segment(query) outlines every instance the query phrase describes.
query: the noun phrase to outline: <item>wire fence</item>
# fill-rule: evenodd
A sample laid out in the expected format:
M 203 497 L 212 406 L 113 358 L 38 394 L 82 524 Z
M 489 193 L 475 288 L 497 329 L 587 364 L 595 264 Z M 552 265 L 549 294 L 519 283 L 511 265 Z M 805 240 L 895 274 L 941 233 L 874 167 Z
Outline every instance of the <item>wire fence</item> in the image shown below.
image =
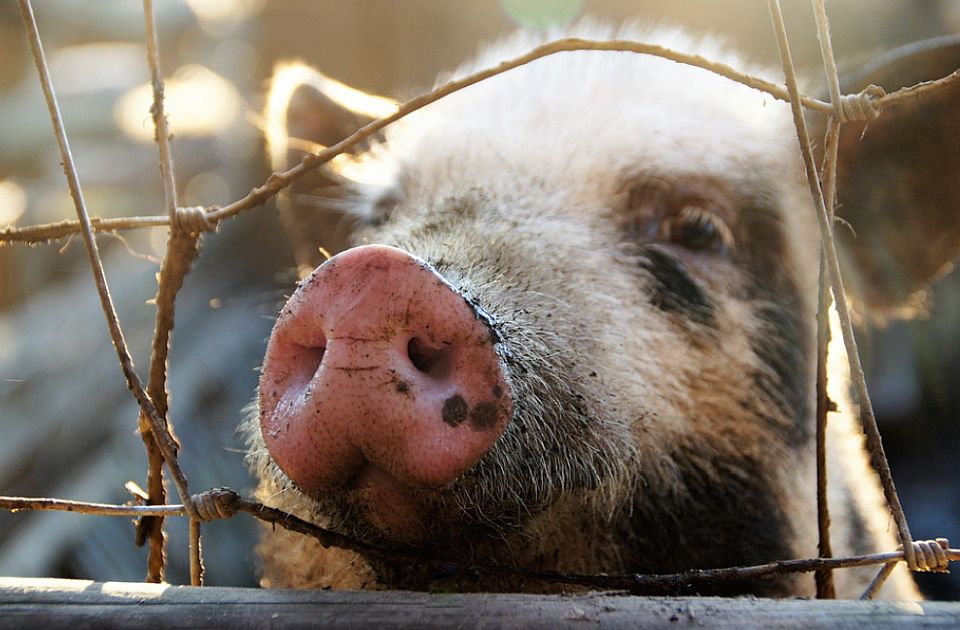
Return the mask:
M 887 463 L 865 381 L 843 287 L 832 227 L 840 128 L 847 122 L 876 119 L 883 110 L 960 82 L 960 71 L 888 94 L 875 85 L 850 96 L 842 94 L 832 50 L 824 0 L 812 0 L 830 98 L 828 102 L 800 94 L 779 0 L 767 0 L 782 63 L 786 85 L 775 84 L 702 57 L 636 41 L 567 39 L 550 42 L 496 66 L 454 80 L 398 106 L 394 113 L 365 125 L 337 143 L 309 155 L 287 171 L 276 172 L 247 195 L 223 206 L 183 208 L 179 203 L 164 105 L 164 80 L 159 68 L 159 55 L 152 0 L 143 0 L 147 55 L 153 90 L 152 116 L 160 159 L 166 215 L 103 220 L 89 218 L 30 1 L 19 0 L 23 21 L 52 122 L 78 220 L 0 230 L 0 243 L 46 243 L 75 234 L 81 234 L 123 378 L 140 408 L 138 423 L 148 457 L 147 489 L 127 483 L 136 505 L 100 504 L 49 498 L 0 497 L 0 508 L 11 510 L 59 510 L 91 514 L 136 516 L 137 540 L 148 544 L 147 582 L 163 581 L 165 556 L 164 518 L 183 515 L 190 520 L 190 584 L 203 585 L 201 525 L 212 520 L 230 518 L 241 512 L 317 539 L 324 546 L 335 546 L 375 557 L 457 566 L 444 558 L 399 553 L 356 540 L 243 497 L 227 487 L 194 494 L 178 460 L 179 445 L 173 436 L 168 413 L 167 367 L 177 295 L 206 234 L 215 232 L 220 222 L 255 209 L 307 173 L 317 169 L 399 119 L 457 91 L 541 58 L 569 51 L 596 50 L 652 55 L 712 72 L 790 103 L 810 194 L 816 210 L 822 242 L 820 298 L 818 308 L 818 409 L 817 454 L 820 557 L 776 562 L 762 565 L 691 571 L 669 575 L 586 575 L 495 566 L 469 566 L 479 573 L 517 575 L 561 583 L 635 592 L 700 583 L 749 579 L 783 573 L 816 572 L 818 597 L 833 597 L 832 569 L 868 565 L 883 565 L 862 597 L 873 598 L 897 562 L 905 562 L 913 571 L 946 571 L 949 562 L 960 560 L 960 549 L 951 549 L 945 538 L 914 542 Z M 825 363 L 828 328 L 827 312 L 832 298 L 837 307 L 868 451 L 877 467 L 883 492 L 898 530 L 901 549 L 876 554 L 831 558 L 825 470 L 827 400 Z M 134 368 L 106 281 L 94 234 L 165 225 L 170 231 L 159 275 L 155 327 L 147 382 L 143 381 Z M 804 107 L 827 117 L 823 167 L 818 172 L 809 131 L 803 117 Z M 164 486 L 164 468 L 180 502 L 169 502 Z

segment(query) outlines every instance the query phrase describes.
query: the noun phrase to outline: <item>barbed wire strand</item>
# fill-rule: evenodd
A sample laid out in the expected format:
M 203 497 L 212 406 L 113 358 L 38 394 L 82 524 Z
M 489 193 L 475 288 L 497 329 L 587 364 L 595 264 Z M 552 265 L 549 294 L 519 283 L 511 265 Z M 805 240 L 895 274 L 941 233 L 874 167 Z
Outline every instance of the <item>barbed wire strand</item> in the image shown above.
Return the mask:
M 74 220 L 60 221 L 19 228 L 9 227 L 0 230 L 0 245 L 18 243 L 30 245 L 41 244 L 67 237 L 80 232 L 82 228 L 79 222 Z M 166 227 L 170 225 L 169 217 L 163 216 L 141 216 L 121 218 L 102 218 L 94 216 L 89 219 L 94 232 L 107 233 L 125 230 L 159 227 Z
M 948 541 L 944 537 L 928 541 L 917 541 L 913 544 L 914 552 L 918 562 L 924 570 L 944 573 L 948 572 L 948 567 L 950 559 L 949 554 L 950 550 Z M 883 566 L 867 587 L 861 596 L 860 600 L 870 600 L 876 596 L 897 565 L 897 562 L 892 562 Z
M 781 86 L 736 70 L 730 66 L 660 46 L 639 42 L 620 40 L 598 41 L 568 38 L 544 44 L 523 55 L 459 79 L 453 80 L 426 94 L 417 97 L 399 106 L 396 113 L 370 122 L 339 142 L 318 153 L 306 156 L 299 164 L 286 171 L 273 173 L 267 180 L 244 197 L 219 208 L 210 208 L 204 215 L 211 225 L 206 229 L 213 229 L 217 222 L 258 206 L 307 172 L 315 169 L 394 122 L 448 95 L 496 75 L 527 64 L 547 56 L 564 52 L 589 51 L 627 52 L 652 55 L 706 70 L 766 93 L 779 100 L 788 101 L 787 91 Z M 0 230 L 0 243 L 37 243 L 63 237 L 80 229 L 78 223 L 57 223 Z M 878 98 L 875 104 L 885 107 L 916 98 L 950 84 L 960 81 L 960 70 L 938 80 L 921 83 Z M 98 222 L 98 229 L 105 231 L 171 224 L 169 219 L 145 216 L 132 219 L 103 219 Z M 806 96 L 801 96 L 800 101 L 809 109 L 828 114 L 835 110 L 831 104 Z
M 40 36 L 30 0 L 18 0 L 23 21 L 60 152 L 68 187 L 77 213 L 85 248 L 112 342 L 128 387 L 151 422 L 151 428 L 170 471 L 181 498 L 186 502 L 190 495 L 186 478 L 176 459 L 176 443 L 166 430 L 154 405 L 135 370 L 110 294 L 84 199 L 53 87 Z M 194 510 L 192 503 L 187 509 Z
M 394 114 L 368 123 L 346 138 L 318 153 L 305 156 L 299 164 L 282 173 L 273 173 L 263 185 L 254 189 L 245 197 L 207 214 L 213 220 L 221 220 L 258 205 L 305 173 L 320 166 L 399 119 L 443 97 L 494 76 L 552 54 L 582 50 L 594 50 L 628 52 L 651 55 L 710 71 L 747 86 L 767 93 L 779 100 L 790 101 L 789 92 L 782 86 L 741 72 L 727 65 L 709 60 L 700 56 L 683 53 L 657 45 L 623 40 L 596 41 L 577 38 L 567 38 L 541 45 L 523 55 L 501 63 L 496 66 L 447 83 L 431 92 L 403 103 Z M 955 82 L 960 82 L 960 70 L 944 78 L 924 83 L 878 99 L 877 106 L 887 106 Z M 825 113 L 833 112 L 833 105 L 796 93 L 797 102 L 809 108 Z
M 837 410 L 827 393 L 827 371 L 828 349 L 831 338 L 829 314 L 832 298 L 824 246 L 821 244 L 818 301 L 818 376 L 817 385 L 818 405 L 817 428 L 817 472 L 819 551 L 820 557 L 831 557 L 832 551 L 829 536 L 830 518 L 828 500 L 828 481 L 826 460 L 828 413 Z M 835 216 L 838 151 L 842 123 L 847 117 L 844 108 L 845 101 L 840 91 L 839 80 L 833 53 L 828 20 L 824 0 L 812 0 L 817 24 L 817 33 L 832 103 L 835 109 L 828 119 L 825 133 L 823 162 L 821 168 L 822 188 L 830 225 L 834 226 Z M 831 572 L 827 569 L 816 572 L 818 597 L 831 599 L 836 597 Z M 869 87 L 865 92 L 871 92 Z
M 163 182 L 164 198 L 171 224 L 158 280 L 158 290 L 155 300 L 157 310 L 152 346 L 147 390 L 165 424 L 165 430 L 171 431 L 166 380 L 168 356 L 175 319 L 175 300 L 192 263 L 199 251 L 200 232 L 191 232 L 179 221 L 178 204 L 173 155 L 170 146 L 170 134 L 164 109 L 164 80 L 159 63 L 159 47 L 152 0 L 143 0 L 146 48 L 153 94 L 151 112 L 155 128 L 155 139 L 160 155 L 159 165 Z M 145 436 L 148 453 L 148 492 L 151 502 L 163 503 L 162 455 L 151 444 L 151 440 Z M 141 519 L 139 525 L 152 530 L 149 570 L 150 574 L 162 573 L 164 560 L 162 518 Z M 189 543 L 191 584 L 199 586 L 202 582 L 203 567 L 200 546 L 200 521 L 196 518 L 190 518 Z M 151 430 L 142 413 L 140 417 L 141 432 Z
M 284 172 L 274 172 L 264 184 L 255 188 L 246 196 L 220 208 L 211 208 L 204 214 L 210 225 L 207 229 L 213 229 L 217 222 L 258 206 L 307 172 L 313 170 L 376 133 L 384 127 L 437 100 L 488 78 L 554 54 L 584 50 L 597 50 L 646 54 L 701 68 L 747 86 L 767 93 L 779 100 L 788 101 L 787 91 L 781 86 L 736 70 L 729 66 L 653 44 L 620 40 L 598 41 L 568 38 L 544 44 L 521 56 L 459 79 L 451 81 L 428 93 L 415 98 L 401 105 L 395 114 L 369 123 L 338 143 L 317 154 L 306 156 L 301 163 Z M 10 227 L 0 230 L 0 243 L 32 243 L 43 242 L 79 231 L 80 225 L 70 222 L 15 228 Z M 903 88 L 893 93 L 873 96 L 876 106 L 885 108 L 910 100 L 915 100 L 926 94 L 960 81 L 960 69 L 942 78 Z M 169 219 L 147 216 L 128 219 L 101 219 L 97 228 L 104 231 L 170 224 Z M 832 104 L 807 96 L 800 96 L 803 106 L 815 111 L 828 114 L 834 111 Z
M 830 557 L 832 553 L 829 531 L 831 521 L 829 512 L 827 458 L 827 437 L 829 413 L 838 411 L 835 404 L 830 398 L 828 391 L 828 371 L 829 345 L 832 337 L 829 313 L 832 302 L 832 297 L 825 249 L 821 243 L 819 261 L 818 282 L 817 329 L 817 367 L 816 390 L 817 394 L 816 419 L 817 498 L 818 516 L 818 552 L 821 557 Z M 821 169 L 825 199 L 831 225 L 833 225 L 836 194 L 836 165 L 840 133 L 840 121 L 832 115 L 827 122 L 824 162 Z M 828 568 L 815 574 L 818 598 L 835 599 L 835 588 Z
M 858 397 L 861 424 L 866 435 L 867 449 L 879 476 L 885 497 L 898 529 L 906 560 L 911 570 L 919 570 L 914 553 L 910 531 L 895 486 L 883 447 L 866 384 L 844 292 L 830 218 L 827 211 L 813 158 L 809 136 L 804 122 L 796 76 L 780 6 L 779 0 L 767 0 L 768 6 L 776 35 L 788 91 L 792 94 L 790 103 L 809 188 L 814 201 L 834 299 L 840 319 L 843 338 L 847 352 L 851 375 Z
M 114 516 L 141 516 L 147 514 L 152 515 L 181 516 L 187 513 L 182 505 L 121 505 L 92 502 L 77 501 L 53 498 L 0 496 L 0 508 L 13 512 L 24 511 L 62 511 L 93 515 Z
M 171 226 L 176 223 L 177 197 L 176 181 L 172 154 L 169 141 L 170 133 L 165 112 L 164 94 L 165 90 L 164 79 L 159 64 L 159 46 L 152 0 L 143 0 L 143 4 L 147 58 L 151 79 L 152 94 L 153 98 L 150 110 L 155 130 L 155 139 L 160 155 L 159 165 L 161 173 L 165 205 Z
M 824 568 L 835 569 L 897 563 L 905 558 L 902 550 L 834 558 L 791 559 L 757 565 L 686 571 L 672 574 L 582 574 L 483 564 L 465 564 L 447 559 L 382 548 L 318 526 L 286 512 L 244 498 L 229 488 L 217 488 L 190 497 L 190 506 L 205 521 L 232 517 L 240 511 L 258 519 L 313 538 L 325 547 L 335 547 L 382 559 L 442 566 L 444 572 L 485 573 L 514 576 L 602 589 L 626 590 L 633 592 L 648 590 L 667 590 L 688 587 L 695 584 L 768 578 L 782 574 L 812 572 Z M 150 506 L 124 506 L 56 499 L 0 496 L 0 508 L 11 510 L 56 510 L 110 516 L 139 515 L 149 510 L 167 515 L 186 515 L 189 509 L 184 505 Z M 927 569 L 943 571 L 948 562 L 960 561 L 960 549 L 951 549 L 943 538 L 932 541 L 918 541 L 913 544 L 932 551 L 925 551 Z
M 787 94 L 783 87 L 739 71 L 727 65 L 709 60 L 701 56 L 684 53 L 653 44 L 621 40 L 598 41 L 575 38 L 567 38 L 541 45 L 522 55 L 487 69 L 448 82 L 436 89 L 400 105 L 394 114 L 368 123 L 349 136 L 317 153 L 306 155 L 300 163 L 282 173 L 273 173 L 264 184 L 254 189 L 243 198 L 213 211 L 208 214 L 211 219 L 218 221 L 258 206 L 304 174 L 319 167 L 353 146 L 365 140 L 390 124 L 448 95 L 494 76 L 553 54 L 583 50 L 627 52 L 652 55 L 705 69 L 743 84 L 768 93 L 781 100 L 786 100 Z M 829 104 L 804 96 L 804 103 L 815 109 L 829 111 Z

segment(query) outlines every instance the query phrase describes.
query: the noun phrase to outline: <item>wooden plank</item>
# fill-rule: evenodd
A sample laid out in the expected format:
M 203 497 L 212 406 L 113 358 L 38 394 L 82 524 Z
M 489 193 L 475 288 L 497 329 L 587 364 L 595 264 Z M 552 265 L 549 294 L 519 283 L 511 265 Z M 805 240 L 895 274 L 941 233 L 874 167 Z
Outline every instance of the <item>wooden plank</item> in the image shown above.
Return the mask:
M 586 628 L 648 627 L 653 628 L 713 627 L 726 628 L 867 628 L 960 627 L 960 602 L 889 603 L 883 602 L 700 598 L 635 597 L 606 594 L 549 595 L 493 594 L 434 594 L 403 592 L 351 592 L 272 590 L 214 587 L 197 588 L 176 586 L 27 578 L 0 578 L 0 628 L 182 628 L 186 627 L 277 628 L 319 627 L 328 628 Z

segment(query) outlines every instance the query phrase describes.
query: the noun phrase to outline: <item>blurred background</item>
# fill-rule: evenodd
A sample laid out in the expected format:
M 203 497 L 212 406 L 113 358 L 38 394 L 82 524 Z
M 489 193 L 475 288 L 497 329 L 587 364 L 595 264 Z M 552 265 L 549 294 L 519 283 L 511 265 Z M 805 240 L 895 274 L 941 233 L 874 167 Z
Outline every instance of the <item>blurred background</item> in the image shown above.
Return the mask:
M 299 57 L 354 87 L 402 99 L 428 89 L 438 72 L 451 69 L 483 43 L 515 28 L 562 24 L 587 14 L 609 21 L 666 21 L 725 35 L 754 60 L 779 63 L 765 3 L 755 0 L 691 1 L 659 0 L 161 0 L 156 7 L 181 205 L 225 205 L 267 177 L 259 119 L 268 77 L 275 61 Z M 79 238 L 43 246 L 0 245 L 0 494 L 125 502 L 124 481 L 144 483 L 145 457 L 136 426 L 137 411 L 116 364 Z M 205 236 L 203 251 L 179 296 L 170 365 L 171 419 L 183 444 L 181 460 L 194 492 L 222 484 L 246 492 L 253 485 L 242 464 L 243 445 L 234 430 L 253 394 L 259 363 L 274 314 L 295 280 L 293 256 L 270 203 L 222 225 L 217 234 Z M 153 137 L 141 3 L 40 0 L 35 9 L 89 209 L 101 217 L 163 214 L 162 192 Z M 869 380 L 896 481 L 916 539 L 946 534 L 960 542 L 960 348 L 954 339 L 960 319 L 960 278 L 953 272 L 936 285 L 927 317 L 860 331 Z M 0 223 L 22 226 L 75 217 L 15 2 L 0 2 Z M 139 581 L 145 575 L 145 551 L 134 546 L 130 520 L 54 513 L 0 513 L 0 574 Z M 960 30 L 960 4 L 946 0 L 849 0 L 829 4 L 836 55 L 850 66 L 904 43 Z M 99 238 L 111 289 L 137 365 L 144 379 L 155 312 L 150 304 L 167 232 L 155 228 Z M 242 516 L 203 527 L 208 584 L 255 585 L 255 524 Z M 819 54 L 809 1 L 783 2 L 796 60 L 816 80 Z M 171 518 L 168 581 L 188 583 L 184 521 Z M 960 579 L 920 575 L 922 586 L 930 597 L 960 599 Z

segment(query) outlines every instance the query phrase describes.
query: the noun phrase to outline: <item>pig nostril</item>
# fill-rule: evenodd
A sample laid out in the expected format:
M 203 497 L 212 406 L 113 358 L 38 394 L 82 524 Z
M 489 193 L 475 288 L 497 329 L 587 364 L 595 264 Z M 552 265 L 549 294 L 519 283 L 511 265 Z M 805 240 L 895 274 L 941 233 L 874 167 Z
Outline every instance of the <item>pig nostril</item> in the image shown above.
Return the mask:
M 433 348 L 418 338 L 413 338 L 408 342 L 407 353 L 412 363 L 418 370 L 436 379 L 445 379 L 449 376 L 451 369 L 450 347 Z
M 294 360 L 292 362 L 293 369 L 292 380 L 302 386 L 310 382 L 321 365 L 325 352 L 325 346 L 314 347 L 298 346 L 292 354 Z

